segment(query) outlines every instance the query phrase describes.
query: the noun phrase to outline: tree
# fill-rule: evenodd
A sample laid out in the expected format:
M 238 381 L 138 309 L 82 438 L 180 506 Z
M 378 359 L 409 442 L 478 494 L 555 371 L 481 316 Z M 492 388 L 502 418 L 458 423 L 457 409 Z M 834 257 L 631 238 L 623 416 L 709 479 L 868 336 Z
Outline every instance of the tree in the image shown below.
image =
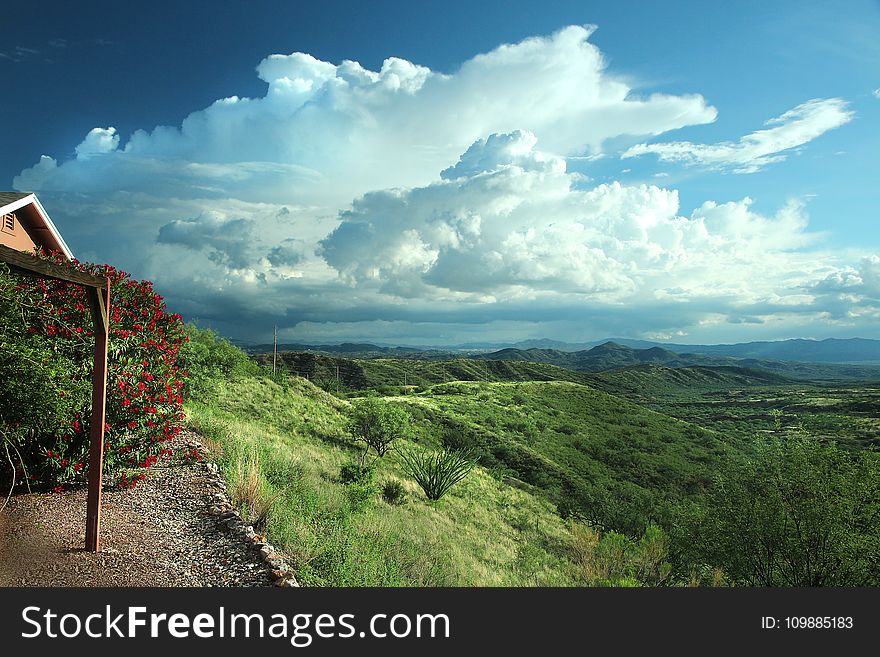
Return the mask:
M 689 533 L 699 562 L 721 568 L 733 582 L 755 586 L 863 586 L 880 584 L 880 454 L 866 451 L 854 456 L 829 443 L 812 438 L 798 436 L 785 439 L 773 438 L 759 444 L 754 458 L 731 464 L 720 474 L 709 496 L 707 506 L 692 519 Z
M 350 431 L 356 439 L 365 443 L 366 447 L 360 458 L 360 467 L 363 467 L 370 448 L 374 450 L 378 458 L 383 456 L 391 449 L 393 441 L 408 433 L 411 427 L 412 419 L 408 412 L 399 406 L 374 397 L 368 398 L 354 402 L 350 417 L 349 426 Z

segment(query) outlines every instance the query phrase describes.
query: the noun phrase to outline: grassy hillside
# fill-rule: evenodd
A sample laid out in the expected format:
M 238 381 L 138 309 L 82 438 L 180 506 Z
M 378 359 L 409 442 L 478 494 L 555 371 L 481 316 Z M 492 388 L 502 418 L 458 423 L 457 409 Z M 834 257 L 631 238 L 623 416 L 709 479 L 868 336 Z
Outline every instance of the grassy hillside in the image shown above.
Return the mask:
M 722 454 L 725 448 L 710 433 L 571 382 L 459 382 L 433 385 L 423 392 L 385 398 L 388 402 L 406 407 L 414 418 L 412 434 L 396 446 L 436 450 L 443 445 L 474 448 L 481 464 L 439 501 L 432 503 L 403 471 L 393 452 L 376 462 L 376 488 L 365 500 L 358 487 L 342 482 L 341 470 L 356 459 L 362 448 L 347 432 L 346 417 L 351 404 L 298 377 L 273 378 L 250 373 L 224 380 L 208 394 L 187 404 L 191 426 L 207 437 L 228 479 L 232 494 L 247 515 L 268 508 L 266 526 L 270 539 L 288 554 L 302 583 L 313 585 L 565 585 L 644 582 L 661 564 L 633 569 L 620 563 L 666 554 L 666 540 L 646 521 L 685 491 L 700 489 L 708 475 L 707 465 Z M 386 502 L 376 490 L 387 481 L 401 481 L 408 501 L 401 505 Z M 594 520 L 607 529 L 604 534 L 565 515 Z M 609 529 L 626 529 L 637 541 L 631 542 Z
M 512 483 L 522 482 L 525 487 L 549 498 L 566 511 L 585 516 L 597 524 L 636 536 L 650 519 L 659 520 L 679 501 L 702 490 L 711 478 L 713 466 L 733 449 L 714 432 L 663 415 L 586 386 L 568 382 L 479 383 L 458 382 L 436 385 L 419 394 L 396 398 L 419 419 L 423 438 L 477 450 L 481 464 Z
M 395 358 L 350 359 L 306 352 L 283 352 L 278 355 L 280 367 L 285 371 L 308 379 L 323 389 L 335 391 L 337 387 L 337 371 L 340 391 L 380 390 L 387 393 L 403 392 L 403 386 L 421 387 L 452 381 L 544 381 L 557 380 L 577 382 L 584 382 L 588 379 L 581 373 L 545 363 L 535 362 L 488 361 L 462 358 L 446 360 L 426 360 Z M 271 365 L 272 354 L 261 353 L 256 356 L 256 360 L 265 365 Z
M 695 366 L 676 368 L 648 364 L 628 367 L 590 375 L 586 380 L 592 386 L 613 394 L 623 394 L 629 399 L 653 400 L 660 396 L 685 395 L 692 396 L 696 393 L 713 390 L 726 389 L 792 385 L 793 381 L 781 375 L 764 370 L 727 366 Z
M 267 529 L 273 542 L 289 555 L 302 582 L 307 585 L 361 586 L 366 585 L 571 585 L 580 581 L 573 559 L 571 526 L 559 517 L 548 499 L 505 485 L 480 467 L 439 502 L 429 503 L 415 484 L 402 474 L 396 461 L 390 455 L 377 462 L 377 481 L 401 480 L 409 500 L 403 505 L 388 504 L 379 494 L 364 505 L 340 479 L 340 468 L 353 460 L 360 449 L 346 433 L 344 412 L 348 405 L 299 378 L 282 385 L 265 378 L 248 377 L 219 387 L 209 401 L 188 405 L 191 425 L 214 442 L 233 494 L 244 500 L 248 488 L 256 489 L 263 500 L 272 500 Z

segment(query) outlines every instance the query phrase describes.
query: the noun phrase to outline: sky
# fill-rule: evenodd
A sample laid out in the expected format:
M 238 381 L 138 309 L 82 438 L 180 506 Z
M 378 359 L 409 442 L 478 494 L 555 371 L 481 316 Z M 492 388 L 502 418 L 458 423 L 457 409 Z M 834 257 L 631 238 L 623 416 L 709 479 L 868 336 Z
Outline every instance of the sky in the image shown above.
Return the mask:
M 267 342 L 277 324 L 280 341 L 446 345 L 544 338 L 577 342 L 614 336 L 689 343 L 860 336 L 880 338 L 880 237 L 877 177 L 880 145 L 880 2 L 863 0 L 847 2 L 393 2 L 158 2 L 59 2 L 19 7 L 15 21 L 0 25 L 0 75 L 6 95 L 0 107 L 0 189 L 35 191 L 79 260 L 107 262 L 154 283 L 171 310 L 238 341 Z

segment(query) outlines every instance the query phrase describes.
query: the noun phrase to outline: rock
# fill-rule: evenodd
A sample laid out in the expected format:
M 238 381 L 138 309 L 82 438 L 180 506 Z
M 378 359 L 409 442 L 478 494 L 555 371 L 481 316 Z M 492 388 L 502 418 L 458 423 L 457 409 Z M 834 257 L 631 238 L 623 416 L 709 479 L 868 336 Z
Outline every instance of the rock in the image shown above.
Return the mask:
M 251 541 L 255 539 L 256 535 L 254 531 L 252 526 L 247 526 L 245 529 L 245 535 L 247 539 L 247 540 Z
M 261 547 L 259 551 L 261 555 L 264 559 L 268 559 L 269 557 L 273 552 L 273 551 L 269 545 L 263 545 L 263 547 Z

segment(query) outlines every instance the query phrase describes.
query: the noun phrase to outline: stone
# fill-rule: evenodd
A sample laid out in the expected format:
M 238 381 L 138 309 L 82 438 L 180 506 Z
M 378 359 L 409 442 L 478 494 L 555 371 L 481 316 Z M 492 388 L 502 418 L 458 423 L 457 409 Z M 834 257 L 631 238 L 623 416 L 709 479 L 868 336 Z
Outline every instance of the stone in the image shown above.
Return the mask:
M 271 555 L 273 551 L 270 546 L 266 545 L 262 545 L 264 546 L 259 549 L 261 556 L 265 559 L 266 559 Z

